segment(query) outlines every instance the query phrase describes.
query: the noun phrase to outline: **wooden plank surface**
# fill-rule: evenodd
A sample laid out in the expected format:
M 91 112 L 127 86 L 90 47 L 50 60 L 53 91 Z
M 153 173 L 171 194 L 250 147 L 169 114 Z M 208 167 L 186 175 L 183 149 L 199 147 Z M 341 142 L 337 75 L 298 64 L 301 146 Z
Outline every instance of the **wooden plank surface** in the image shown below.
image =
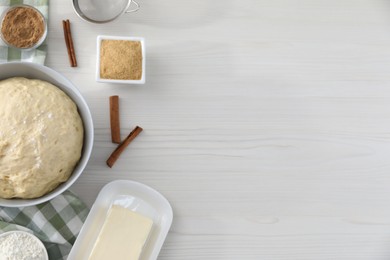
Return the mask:
M 50 11 L 47 65 L 62 73 L 78 87 L 90 106 L 95 126 L 95 142 L 92 157 L 85 172 L 72 188 L 88 205 L 92 205 L 100 189 L 110 181 L 118 179 L 135 180 L 151 186 L 168 198 L 174 210 L 173 225 L 159 258 L 163 260 L 206 259 L 273 259 L 277 260 L 336 259 L 390 259 L 390 2 L 383 0 L 304 0 L 182 1 L 178 0 L 156 1 L 140 0 L 141 8 L 138 12 L 125 15 L 113 23 L 98 25 L 86 23 L 76 16 L 69 1 L 50 1 Z M 114 85 L 95 82 L 96 36 L 101 35 L 144 36 L 146 44 L 146 85 Z M 108 98 L 112 95 L 119 95 L 121 102 L 121 133 L 127 133 L 139 124 L 144 130 L 121 156 L 112 169 L 107 168 L 105 161 L 116 146 L 111 143 Z M 60 21 L 70 18 L 78 66 L 70 69 Z

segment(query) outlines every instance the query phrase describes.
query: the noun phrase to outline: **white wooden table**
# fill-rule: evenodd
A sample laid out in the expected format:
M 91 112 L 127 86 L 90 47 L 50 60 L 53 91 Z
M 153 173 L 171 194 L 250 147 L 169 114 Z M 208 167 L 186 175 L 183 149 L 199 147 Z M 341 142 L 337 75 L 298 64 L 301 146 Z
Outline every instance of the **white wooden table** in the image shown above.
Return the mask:
M 141 9 L 112 23 L 101 25 L 88 24 L 75 15 L 70 1 L 52 0 L 50 4 L 49 47 L 46 65 L 65 75 L 80 89 L 91 109 L 95 126 L 94 152 L 82 177 L 71 187 L 88 205 L 92 205 L 100 189 L 111 180 L 126 179 L 141 182 L 159 190 L 170 202 L 174 211 L 174 221 L 159 258 L 165 260 L 202 259 L 295 259 L 299 260 L 314 259 L 390 259 L 390 2 L 385 0 L 213 0 L 182 1 L 178 0 L 154 1 L 139 0 Z M 95 83 L 96 36 L 100 35 L 141 36 L 146 39 L 146 85 L 116 85 Z M 146 130 L 131 144 L 111 170 L 104 163 L 115 146 L 110 141 L 108 98 L 111 94 L 120 96 L 122 132 L 123 137 L 138 124 Z M 62 19 L 70 19 L 79 66 L 70 69 L 61 24 Z

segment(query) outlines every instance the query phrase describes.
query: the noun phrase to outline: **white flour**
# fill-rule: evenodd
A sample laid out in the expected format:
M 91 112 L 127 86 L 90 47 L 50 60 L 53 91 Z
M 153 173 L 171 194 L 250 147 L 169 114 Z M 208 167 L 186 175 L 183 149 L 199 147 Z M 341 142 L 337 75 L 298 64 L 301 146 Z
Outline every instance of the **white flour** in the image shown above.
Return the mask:
M 34 238 L 26 234 L 17 232 L 15 233 L 10 233 L 10 234 L 0 238 L 0 260 L 45 260 L 45 256 L 44 251 Z

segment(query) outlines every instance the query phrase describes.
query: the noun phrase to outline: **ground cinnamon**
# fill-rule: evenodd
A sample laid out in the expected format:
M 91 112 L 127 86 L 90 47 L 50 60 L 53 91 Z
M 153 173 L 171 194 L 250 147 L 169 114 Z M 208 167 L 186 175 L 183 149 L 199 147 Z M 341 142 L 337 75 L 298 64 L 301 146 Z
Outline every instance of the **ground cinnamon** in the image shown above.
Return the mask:
M 120 40 L 102 40 L 100 50 L 100 77 L 104 79 L 132 80 L 140 80 L 142 76 L 142 47 L 140 41 Z
M 33 8 L 26 6 L 18 6 L 9 10 L 4 17 L 2 22 L 1 29 L 2 36 L 4 41 L 10 45 L 19 48 L 28 48 L 32 47 L 38 43 L 45 34 L 46 27 L 45 23 L 44 18 L 41 13 Z

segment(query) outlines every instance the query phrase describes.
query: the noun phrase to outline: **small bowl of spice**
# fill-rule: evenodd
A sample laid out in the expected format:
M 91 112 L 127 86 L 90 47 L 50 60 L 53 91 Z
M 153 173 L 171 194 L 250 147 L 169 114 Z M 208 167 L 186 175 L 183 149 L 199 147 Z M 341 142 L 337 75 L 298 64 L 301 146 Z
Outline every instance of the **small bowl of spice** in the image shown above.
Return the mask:
M 33 49 L 39 47 L 44 41 L 46 37 L 47 33 L 47 24 L 45 18 L 41 12 L 37 9 L 29 5 L 16 5 L 5 10 L 1 17 L 1 26 L 0 35 L 2 40 L 10 47 L 27 50 Z
M 140 37 L 101 36 L 101 35 L 97 37 L 97 57 L 96 80 L 98 82 L 132 84 L 145 84 L 145 50 L 144 39 Z
M 41 260 L 47 260 L 49 259 L 47 251 L 44 245 L 41 240 L 34 235 L 30 233 L 23 231 L 18 231 L 10 231 L 0 234 L 0 259 L 18 259 Z

